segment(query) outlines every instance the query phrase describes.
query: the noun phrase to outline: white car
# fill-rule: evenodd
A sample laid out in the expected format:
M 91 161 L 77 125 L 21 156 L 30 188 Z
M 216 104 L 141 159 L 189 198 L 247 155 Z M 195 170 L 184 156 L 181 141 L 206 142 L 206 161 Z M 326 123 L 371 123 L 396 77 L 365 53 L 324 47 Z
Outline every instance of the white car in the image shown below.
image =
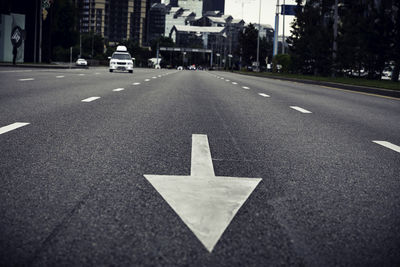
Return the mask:
M 79 58 L 78 60 L 77 58 L 76 65 L 77 66 L 87 66 L 87 61 L 85 59 L 81 58 Z
M 113 53 L 112 57 L 109 57 L 110 61 L 109 67 L 109 71 L 112 72 L 115 70 L 124 71 L 128 71 L 129 73 L 133 73 L 133 63 L 134 57 L 133 59 L 125 46 L 118 46 L 116 50 L 117 51 Z

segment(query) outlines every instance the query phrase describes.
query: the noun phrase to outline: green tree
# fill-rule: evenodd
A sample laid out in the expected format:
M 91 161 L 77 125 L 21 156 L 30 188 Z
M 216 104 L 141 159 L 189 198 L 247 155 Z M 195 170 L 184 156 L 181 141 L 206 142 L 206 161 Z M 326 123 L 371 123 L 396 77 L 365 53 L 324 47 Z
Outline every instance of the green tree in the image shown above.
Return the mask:
M 242 58 L 242 65 L 252 65 L 252 61 L 256 61 L 257 49 L 257 45 L 258 31 L 254 26 L 254 25 L 250 23 L 249 25 L 244 28 L 244 31 L 239 34 L 239 47 Z
M 60 46 L 64 48 L 69 48 L 73 46 L 78 42 L 79 38 L 79 32 L 77 31 L 78 15 L 78 11 L 71 0 L 58 0 L 54 2 L 53 10 L 54 16 L 51 30 L 52 34 L 52 43 L 53 47 Z

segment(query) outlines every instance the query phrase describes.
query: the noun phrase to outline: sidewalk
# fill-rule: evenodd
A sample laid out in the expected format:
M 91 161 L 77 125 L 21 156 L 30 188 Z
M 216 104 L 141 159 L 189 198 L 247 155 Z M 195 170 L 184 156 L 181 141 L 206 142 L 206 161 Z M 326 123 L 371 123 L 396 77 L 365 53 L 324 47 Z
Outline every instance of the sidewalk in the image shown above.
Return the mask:
M 75 63 L 69 64 L 71 63 L 49 63 L 51 64 L 45 63 L 18 63 L 15 65 L 11 64 L 13 63 L 4 62 L 0 62 L 0 67 L 12 67 L 31 68 L 44 68 L 63 69 L 78 69 L 83 67 L 77 66 L 76 67 Z
M 328 82 L 322 81 L 318 81 L 302 79 L 294 78 L 267 76 L 269 77 L 258 75 L 241 73 L 235 72 L 242 75 L 244 75 L 272 79 L 287 81 L 296 82 L 306 84 L 318 85 L 328 87 L 339 89 L 354 91 L 370 94 L 374 94 L 379 95 L 391 97 L 400 99 L 400 91 L 394 90 L 384 89 L 372 87 L 354 85 L 339 83 Z

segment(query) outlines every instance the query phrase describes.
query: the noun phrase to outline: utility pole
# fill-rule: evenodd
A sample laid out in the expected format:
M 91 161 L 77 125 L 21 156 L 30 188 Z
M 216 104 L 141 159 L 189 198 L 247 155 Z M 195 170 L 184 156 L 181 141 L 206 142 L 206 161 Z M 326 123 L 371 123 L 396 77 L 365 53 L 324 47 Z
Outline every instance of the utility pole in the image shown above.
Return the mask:
M 40 4 L 39 25 L 39 56 L 39 63 L 42 63 L 42 27 L 43 21 L 42 23 L 43 17 L 43 7 L 41 2 L 40 0 Z
M 278 49 L 278 40 L 279 22 L 279 0 L 277 0 L 276 10 L 275 23 L 274 41 L 273 48 L 273 56 L 277 55 Z
M 336 67 L 337 49 L 337 44 L 338 26 L 338 0 L 335 0 L 334 12 L 334 16 L 333 35 L 334 35 L 333 42 L 332 61 L 332 77 L 335 77 Z
M 37 34 L 38 14 L 38 5 L 40 5 L 40 0 L 36 0 L 35 3 L 35 24 L 34 41 L 34 63 L 38 62 L 37 61 L 37 36 L 38 38 Z
M 259 52 L 260 46 L 259 48 L 260 44 L 260 36 L 261 26 L 260 22 L 261 12 L 261 0 L 259 0 L 259 22 L 257 42 L 257 71 L 261 71 L 260 70 L 259 66 L 260 68 L 259 55 L 260 53 Z
M 283 0 L 283 32 L 282 47 L 282 54 L 285 54 L 285 11 L 286 13 L 285 7 L 286 9 L 285 4 L 285 0 Z

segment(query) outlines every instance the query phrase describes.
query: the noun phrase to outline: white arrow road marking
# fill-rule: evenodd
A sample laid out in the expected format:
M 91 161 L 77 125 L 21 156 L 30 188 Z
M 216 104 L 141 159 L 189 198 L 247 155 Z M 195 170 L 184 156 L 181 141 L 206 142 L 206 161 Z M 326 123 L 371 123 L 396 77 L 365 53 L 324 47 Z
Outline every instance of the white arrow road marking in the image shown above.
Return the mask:
M 30 123 L 21 122 L 18 122 L 11 124 L 0 128 L 0 134 L 4 134 L 5 133 L 16 129 L 30 124 Z
M 134 85 L 140 85 L 140 82 L 136 82 L 134 83 L 132 84 Z
M 33 78 L 22 78 L 24 79 L 19 79 L 19 81 L 32 81 L 35 79 Z
M 144 176 L 152 185 L 195 235 L 206 248 L 211 253 L 216 244 L 240 208 L 257 186 L 262 179 L 258 178 L 220 177 L 215 176 L 207 135 L 201 135 L 193 134 L 192 140 L 191 176 L 159 175 L 151 175 L 145 174 Z
M 372 141 L 375 143 L 390 149 L 400 153 L 400 146 L 398 146 L 386 141 Z
M 241 88 L 248 90 L 251 88 L 244 86 Z
M 271 97 L 269 95 L 262 93 L 258 93 L 260 96 L 265 97 Z
M 112 90 L 112 91 L 117 92 L 122 91 L 125 89 L 123 88 L 117 88 Z
M 83 102 L 91 102 L 100 98 L 101 97 L 91 97 L 81 100 Z
M 307 113 L 305 114 L 313 113 L 309 111 L 300 107 L 294 106 L 290 106 L 290 108 L 291 108 L 298 111 L 302 113 Z

